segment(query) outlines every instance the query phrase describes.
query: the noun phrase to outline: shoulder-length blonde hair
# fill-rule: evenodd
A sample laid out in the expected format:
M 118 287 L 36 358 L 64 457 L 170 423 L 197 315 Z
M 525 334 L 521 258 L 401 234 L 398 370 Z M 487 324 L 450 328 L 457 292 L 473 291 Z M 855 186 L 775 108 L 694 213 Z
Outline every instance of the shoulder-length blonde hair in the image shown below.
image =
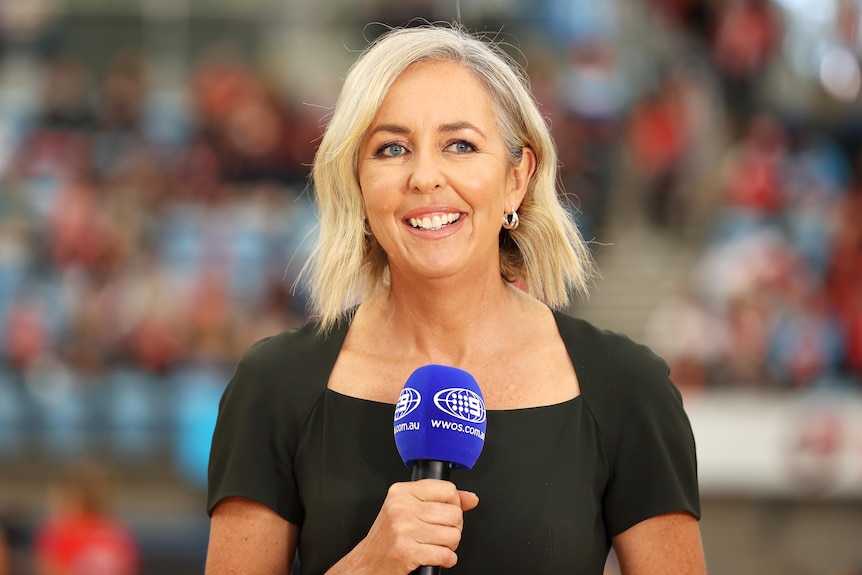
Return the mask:
M 345 310 L 389 284 L 388 256 L 370 234 L 366 234 L 363 201 L 358 181 L 358 156 L 360 145 L 391 85 L 408 66 L 421 61 L 442 60 L 457 63 L 472 71 L 488 92 L 512 163 L 519 164 L 524 146 L 533 149 L 538 164 L 518 211 L 521 225 L 514 231 L 500 230 L 500 264 L 503 277 L 520 281 L 528 292 L 555 309 L 568 306 L 572 290 L 586 295 L 594 271 L 591 255 L 558 195 L 558 162 L 554 141 L 531 93 L 524 73 L 502 49 L 457 27 L 428 25 L 422 27 L 393 29 L 374 41 L 351 67 L 318 150 L 311 173 L 319 214 L 317 243 L 302 275 L 309 273 L 311 313 L 321 320 L 324 332 L 333 326 Z

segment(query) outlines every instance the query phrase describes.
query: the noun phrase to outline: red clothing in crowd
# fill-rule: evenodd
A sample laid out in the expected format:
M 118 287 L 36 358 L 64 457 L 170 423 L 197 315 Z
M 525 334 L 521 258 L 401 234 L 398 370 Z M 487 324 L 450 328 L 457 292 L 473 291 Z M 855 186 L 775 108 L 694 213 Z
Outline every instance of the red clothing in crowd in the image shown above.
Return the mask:
M 119 521 L 110 517 L 84 513 L 63 515 L 49 521 L 42 526 L 36 534 L 35 551 L 37 562 L 45 568 L 43 572 L 58 575 L 136 575 L 139 571 L 139 549 L 130 531 Z

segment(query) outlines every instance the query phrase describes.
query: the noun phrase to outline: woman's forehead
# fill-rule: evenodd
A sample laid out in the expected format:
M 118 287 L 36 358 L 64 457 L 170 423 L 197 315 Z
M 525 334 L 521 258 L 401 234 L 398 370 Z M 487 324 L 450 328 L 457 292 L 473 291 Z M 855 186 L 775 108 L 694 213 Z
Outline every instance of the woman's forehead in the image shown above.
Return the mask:
M 485 86 L 469 68 L 456 62 L 432 60 L 414 63 L 398 76 L 385 95 L 372 123 L 371 131 L 381 124 L 395 124 L 412 123 L 421 118 L 431 119 L 440 126 L 496 124 L 492 101 Z

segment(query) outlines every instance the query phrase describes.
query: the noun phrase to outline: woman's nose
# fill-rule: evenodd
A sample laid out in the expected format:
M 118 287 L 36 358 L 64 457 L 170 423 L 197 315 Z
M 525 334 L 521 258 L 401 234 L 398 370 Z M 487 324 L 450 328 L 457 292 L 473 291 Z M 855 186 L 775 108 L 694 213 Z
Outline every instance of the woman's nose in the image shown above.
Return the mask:
M 445 182 L 445 177 L 440 164 L 441 159 L 438 155 L 436 150 L 414 151 L 412 170 L 410 177 L 409 185 L 411 189 L 421 193 L 425 193 L 433 191 L 444 186 Z

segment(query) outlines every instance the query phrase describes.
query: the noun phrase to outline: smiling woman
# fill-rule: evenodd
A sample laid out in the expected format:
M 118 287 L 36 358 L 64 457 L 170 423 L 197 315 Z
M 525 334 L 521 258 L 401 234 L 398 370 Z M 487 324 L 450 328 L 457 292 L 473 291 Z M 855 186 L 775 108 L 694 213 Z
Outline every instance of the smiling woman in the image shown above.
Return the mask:
M 385 254 L 393 284 L 402 280 L 401 275 L 419 274 L 429 279 L 437 277 L 457 277 L 456 281 L 476 287 L 483 281 L 499 282 L 499 272 L 493 275 L 485 273 L 484 263 L 498 258 L 501 217 L 509 206 L 520 206 L 527 184 L 535 169 L 535 156 L 528 147 L 518 153 L 517 165 L 509 157 L 488 96 L 483 86 L 468 69 L 457 63 L 445 61 L 429 61 L 415 64 L 405 70 L 388 91 L 359 150 L 358 177 L 366 215 L 373 236 Z
M 518 213 L 520 218 L 536 222 L 511 236 L 505 234 L 499 256 L 504 277 L 521 280 L 536 297 L 555 307 L 565 307 L 574 291 L 585 294 L 593 274 L 590 254 L 565 210 L 560 209 L 557 186 L 557 157 L 552 138 L 529 90 L 523 72 L 497 46 L 479 41 L 466 42 L 458 31 L 436 28 L 414 28 L 394 31 L 382 38 L 357 61 L 346 80 L 315 161 L 312 173 L 320 211 L 320 242 L 310 263 L 312 303 L 327 330 L 346 310 L 388 283 L 388 258 L 374 239 L 364 234 L 365 210 L 357 176 L 362 144 L 378 135 L 378 131 L 402 132 L 407 128 L 398 120 L 393 126 L 381 121 L 378 112 L 391 87 L 407 69 L 425 61 L 461 66 L 463 75 L 470 73 L 470 87 L 481 90 L 480 102 L 490 108 L 496 132 L 512 165 L 518 164 L 524 147 L 529 147 L 537 162 Z M 472 103 L 467 94 L 446 91 L 434 78 L 419 94 L 428 99 L 444 101 L 453 113 Z M 463 113 L 436 128 L 451 133 L 472 128 L 478 120 Z M 501 207 L 500 217 L 514 206 Z M 382 146 L 388 143 L 384 138 L 375 140 Z M 469 145 L 469 140 L 452 145 Z M 385 152 L 392 155 L 391 146 Z
M 612 545 L 625 575 L 663 573 L 703 574 L 704 566 L 697 520 L 699 513 L 694 441 L 679 393 L 668 378 L 667 365 L 646 348 L 562 313 L 573 291 L 585 292 L 593 270 L 588 250 L 558 199 L 556 150 L 522 74 L 498 48 L 456 27 L 395 29 L 370 46 L 350 71 L 315 160 L 313 178 L 320 215 L 319 241 L 308 272 L 316 317 L 303 327 L 257 342 L 240 361 L 222 399 L 211 453 L 208 509 L 212 516 L 207 574 L 287 574 L 298 556 L 304 574 L 407 574 L 422 566 L 445 567 L 455 573 L 493 572 L 600 575 Z M 472 469 L 450 480 L 411 480 L 393 441 L 393 414 L 406 379 L 419 368 L 433 363 L 470 372 L 481 389 L 487 411 L 487 432 L 481 457 Z

